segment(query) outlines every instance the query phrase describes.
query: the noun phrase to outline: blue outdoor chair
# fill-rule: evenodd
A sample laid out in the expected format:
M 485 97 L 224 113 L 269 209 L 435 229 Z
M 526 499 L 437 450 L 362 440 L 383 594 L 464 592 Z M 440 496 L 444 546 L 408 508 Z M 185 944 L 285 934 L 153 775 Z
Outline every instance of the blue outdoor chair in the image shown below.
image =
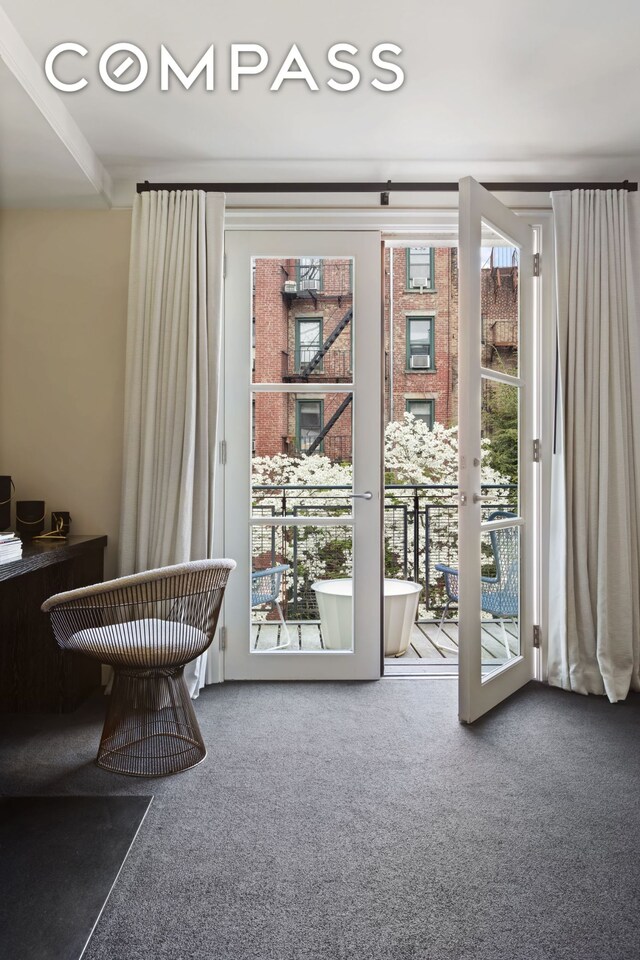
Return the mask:
M 252 572 L 251 583 L 251 609 L 266 604 L 270 604 L 276 607 L 286 639 L 286 643 L 278 643 L 276 647 L 270 648 L 267 652 L 271 650 L 280 650 L 290 645 L 290 637 L 287 625 L 284 618 L 279 598 L 280 598 L 281 584 L 283 573 L 291 569 L 287 563 L 262 570 Z
M 513 655 L 509 646 L 505 620 L 517 620 L 519 608 L 519 569 L 518 558 L 519 548 L 518 529 L 514 526 L 490 531 L 490 537 L 496 572 L 494 577 L 481 576 L 481 610 L 500 621 L 502 636 L 507 659 L 511 659 Z M 436 564 L 435 569 L 444 575 L 447 598 L 440 621 L 438 636 L 440 635 L 446 615 L 451 604 L 459 602 L 459 571 L 443 564 Z M 516 514 L 506 511 L 496 511 L 488 517 L 488 521 L 516 518 Z M 456 653 L 452 648 L 442 646 L 442 648 Z

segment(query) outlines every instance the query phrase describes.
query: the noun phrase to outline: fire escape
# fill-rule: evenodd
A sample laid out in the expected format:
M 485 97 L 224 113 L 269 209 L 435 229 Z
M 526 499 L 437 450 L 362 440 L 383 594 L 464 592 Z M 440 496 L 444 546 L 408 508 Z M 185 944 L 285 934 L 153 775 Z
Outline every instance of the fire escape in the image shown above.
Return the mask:
M 321 300 L 336 298 L 339 306 L 343 299 L 343 294 L 321 295 L 321 286 L 320 263 L 299 265 L 299 281 L 285 280 L 283 288 L 283 296 L 287 299 L 312 299 L 316 308 Z M 350 306 L 316 352 L 297 373 L 285 372 L 282 377 L 285 382 L 308 382 L 312 374 L 318 373 L 325 357 L 333 345 L 353 320 L 353 308 Z M 353 395 L 349 394 L 338 407 L 305 452 L 308 457 L 321 447 L 325 438 L 351 404 Z M 329 379 L 339 380 L 343 378 L 337 376 Z
M 306 455 L 311 455 L 318 449 L 331 429 L 337 422 L 350 405 L 352 401 L 352 394 L 348 394 L 331 417 L 323 427 L 318 435 L 306 451 Z
M 482 319 L 482 336 L 483 364 L 489 368 L 497 367 L 510 372 L 515 365 L 517 369 L 518 327 L 518 255 L 515 249 L 507 247 L 492 248 L 488 258 L 483 265 L 483 269 L 488 273 L 486 278 L 488 290 L 492 293 L 494 305 L 498 302 L 499 297 L 504 310 L 501 316 L 487 317 L 483 312 Z
M 353 316 L 353 310 L 350 308 L 344 315 L 336 326 L 318 350 L 299 373 L 299 379 L 303 382 L 307 382 L 310 375 L 319 367 L 330 348 L 351 321 Z

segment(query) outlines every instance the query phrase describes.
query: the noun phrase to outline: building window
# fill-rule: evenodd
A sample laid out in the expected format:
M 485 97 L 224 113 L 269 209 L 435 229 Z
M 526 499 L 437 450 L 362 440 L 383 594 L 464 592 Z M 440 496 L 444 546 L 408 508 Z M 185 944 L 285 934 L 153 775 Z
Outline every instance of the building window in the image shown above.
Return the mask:
M 308 400 L 297 400 L 296 434 L 297 448 L 300 453 L 307 453 L 321 432 L 324 420 L 323 400 Z M 317 448 L 317 452 L 321 452 L 322 444 Z
M 316 355 L 322 346 L 322 331 L 323 323 L 321 318 L 305 318 L 297 317 L 296 321 L 295 338 L 295 368 L 298 373 L 307 366 Z M 320 364 L 315 369 L 317 373 L 323 368 Z
M 407 332 L 406 336 L 407 354 L 407 371 L 430 371 L 435 369 L 434 356 L 434 317 L 407 317 Z
M 427 247 L 413 247 L 406 250 L 407 290 L 434 290 L 434 267 L 433 248 Z
M 423 421 L 427 426 L 430 431 L 433 427 L 435 416 L 434 411 L 435 401 L 431 399 L 427 400 L 417 399 L 412 400 L 408 399 L 406 402 L 406 412 L 412 414 L 415 418 Z
M 323 283 L 322 258 L 300 258 L 297 262 L 297 278 L 298 292 L 307 291 L 321 291 Z

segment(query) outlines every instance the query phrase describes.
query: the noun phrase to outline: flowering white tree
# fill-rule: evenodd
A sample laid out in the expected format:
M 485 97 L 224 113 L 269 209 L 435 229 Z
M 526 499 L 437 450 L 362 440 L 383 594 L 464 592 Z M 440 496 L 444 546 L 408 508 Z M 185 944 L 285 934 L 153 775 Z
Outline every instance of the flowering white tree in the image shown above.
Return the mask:
M 311 585 L 315 580 L 350 576 L 352 571 L 352 539 L 350 526 L 339 526 L 339 516 L 351 513 L 352 468 L 350 464 L 332 463 L 324 454 L 302 457 L 272 456 L 253 458 L 253 491 L 254 511 L 286 520 L 287 516 L 336 516 L 336 525 L 329 527 L 281 527 L 275 549 L 277 562 L 295 563 L 295 598 L 292 593 L 293 583 L 289 582 L 288 589 L 300 617 L 315 608 L 315 601 Z M 265 553 L 272 548 L 272 543 L 264 540 L 264 528 L 260 528 L 262 535 L 254 536 L 253 556 L 258 565 L 264 565 Z
M 444 602 L 444 581 L 434 569 L 436 562 L 457 566 L 457 518 L 458 426 L 446 427 L 436 421 L 430 430 L 423 421 L 406 412 L 402 420 L 389 422 L 385 433 L 386 517 L 386 566 L 389 573 L 403 575 L 405 568 L 404 559 L 405 551 L 409 558 L 408 574 L 426 587 L 421 603 L 422 612 L 442 606 Z M 484 438 L 481 444 L 481 484 L 486 487 L 493 487 L 491 498 L 492 508 L 506 508 L 509 502 L 508 479 L 487 465 L 491 455 L 491 440 Z M 406 536 L 399 538 L 388 520 L 394 516 L 394 507 L 410 515 Z
M 442 583 L 437 583 L 433 568 L 436 562 L 457 563 L 457 535 L 455 511 L 457 501 L 458 429 L 435 423 L 432 429 L 407 412 L 402 420 L 389 422 L 385 432 L 385 563 L 387 576 L 406 576 L 430 586 L 428 607 L 432 609 L 442 603 Z M 276 550 L 278 560 L 294 564 L 294 545 L 298 595 L 313 603 L 310 587 L 313 580 L 351 575 L 352 556 L 350 527 L 339 524 L 339 517 L 351 511 L 352 465 L 333 463 L 324 455 L 297 457 L 280 455 L 253 459 L 254 510 L 274 516 L 279 524 L 289 516 L 319 515 L 336 517 L 336 525 L 331 527 L 282 528 L 282 545 Z M 482 485 L 498 486 L 491 502 L 505 508 L 509 502 L 508 479 L 486 465 L 491 451 L 490 440 L 482 441 Z M 265 542 L 258 537 L 254 543 L 254 560 L 259 562 L 265 551 Z
M 271 457 L 254 457 L 252 462 L 253 476 L 253 484 L 278 487 L 282 485 L 321 486 L 350 486 L 352 481 L 352 470 L 350 464 L 332 463 L 325 455 L 315 455 L 303 457 L 293 457 L 282 454 Z
M 448 428 L 436 421 L 430 430 L 424 421 L 416 418 L 411 413 L 405 413 L 403 420 L 393 421 L 388 424 L 385 433 L 385 469 L 388 480 L 400 484 L 457 484 L 458 456 L 458 426 Z M 482 484 L 506 484 L 508 480 L 486 465 L 491 445 L 489 439 L 483 439 L 481 447 L 483 463 L 482 470 Z

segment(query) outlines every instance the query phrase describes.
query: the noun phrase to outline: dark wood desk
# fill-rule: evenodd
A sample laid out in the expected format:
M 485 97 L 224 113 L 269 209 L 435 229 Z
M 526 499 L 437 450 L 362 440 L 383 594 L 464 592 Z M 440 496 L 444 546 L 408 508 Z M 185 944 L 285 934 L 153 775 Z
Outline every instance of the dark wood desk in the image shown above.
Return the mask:
M 41 603 L 53 594 L 103 581 L 103 551 L 107 543 L 107 536 L 69 536 L 66 541 L 24 541 L 22 560 L 0 566 L 0 713 L 15 712 L 68 712 L 75 709 L 100 683 L 100 664 L 82 655 L 60 650 L 55 642 L 48 617 L 40 611 Z

